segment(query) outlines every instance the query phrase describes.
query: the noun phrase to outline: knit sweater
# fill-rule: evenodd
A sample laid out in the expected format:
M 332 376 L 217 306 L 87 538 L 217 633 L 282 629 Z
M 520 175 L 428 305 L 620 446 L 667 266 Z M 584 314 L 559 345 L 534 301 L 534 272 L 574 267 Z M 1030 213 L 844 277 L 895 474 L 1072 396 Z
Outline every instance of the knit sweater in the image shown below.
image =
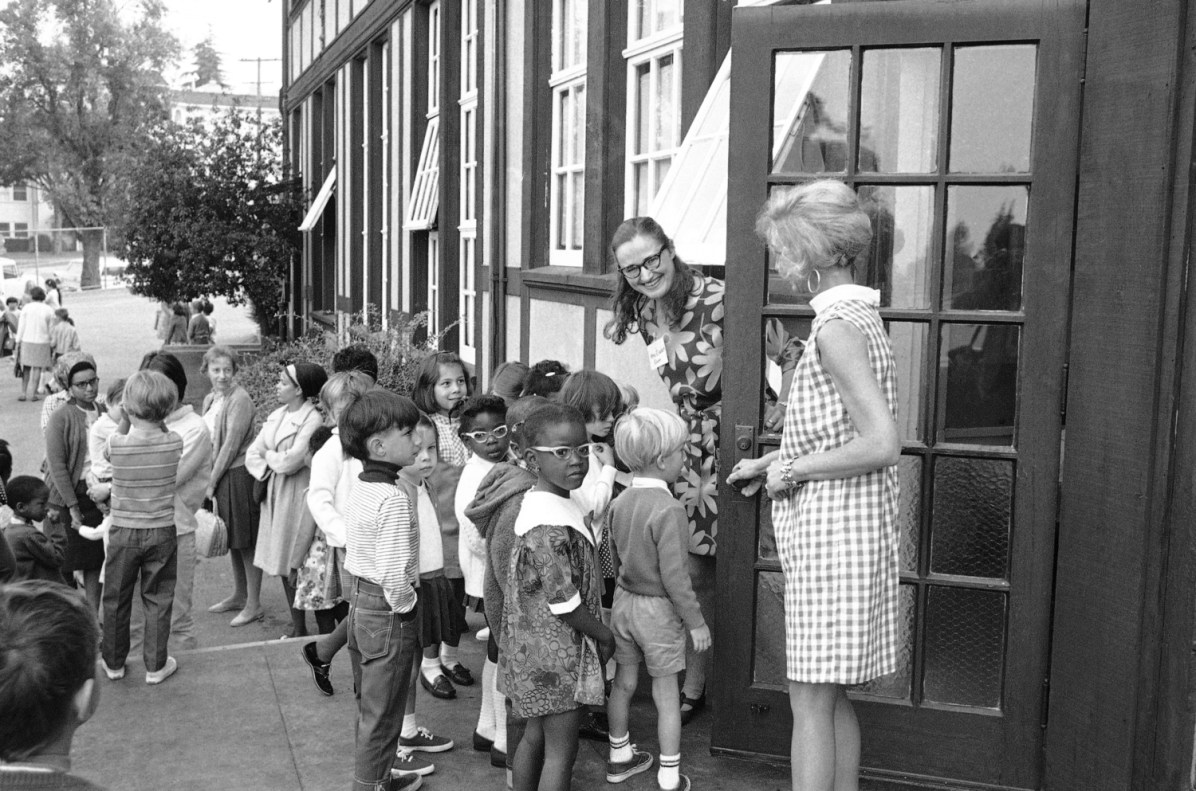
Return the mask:
M 674 497 L 665 482 L 635 477 L 631 486 L 617 497 L 610 506 L 610 525 L 618 560 L 618 587 L 637 595 L 669 598 L 688 630 L 699 629 L 705 623 L 690 581 L 687 560 L 690 530 L 686 509 Z
M 419 532 L 414 518 L 415 510 L 407 487 L 399 487 L 397 465 L 370 460 L 363 464 L 363 470 L 355 487 L 346 517 L 347 532 L 346 569 L 352 575 L 381 586 L 387 602 L 395 613 L 408 613 L 416 606 L 419 575 Z
M 225 397 L 221 413 L 211 438 L 213 446 L 213 466 L 210 480 L 213 489 L 229 470 L 244 465 L 246 452 L 255 438 L 255 407 L 249 393 L 242 387 L 235 385 Z M 215 394 L 209 393 L 204 400 L 201 414 L 206 414 L 215 400 Z
M 516 537 L 514 527 L 521 509 L 524 494 L 536 484 L 536 476 L 512 464 L 502 463 L 495 466 L 482 481 L 473 502 L 465 509 L 465 513 L 485 540 L 488 556 L 484 585 L 486 617 L 496 641 L 500 640 L 506 591 L 508 586 L 507 572 Z
M 49 506 L 73 508 L 78 504 L 74 490 L 75 483 L 82 478 L 87 460 L 88 436 L 89 429 L 87 417 L 80 409 L 75 407 L 72 400 L 51 415 L 45 430 L 45 438 L 48 472 L 47 480 L 50 490 Z
M 172 431 L 132 428 L 127 435 L 115 434 L 109 440 L 109 454 L 113 469 L 112 502 L 112 520 L 115 527 L 144 529 L 174 526 L 175 515 L 174 502 L 179 464 L 184 444 L 180 436 Z

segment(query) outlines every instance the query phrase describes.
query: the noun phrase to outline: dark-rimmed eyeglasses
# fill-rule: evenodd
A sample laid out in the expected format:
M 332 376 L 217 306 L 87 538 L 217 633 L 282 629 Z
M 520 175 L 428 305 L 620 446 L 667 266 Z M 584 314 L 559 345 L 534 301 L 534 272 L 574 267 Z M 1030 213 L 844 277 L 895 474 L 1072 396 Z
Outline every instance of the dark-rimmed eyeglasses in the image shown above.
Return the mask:
M 662 254 L 670 248 L 666 243 L 660 249 L 657 253 L 644 259 L 640 264 L 635 264 L 619 268 L 620 273 L 628 280 L 638 280 L 642 275 L 642 270 L 646 268 L 651 272 L 655 272 L 659 271 Z
M 70 387 L 82 389 L 98 389 L 99 381 L 98 377 L 93 377 L 86 380 L 72 382 Z
M 588 458 L 591 452 L 591 444 L 587 443 L 579 446 L 531 446 L 531 450 L 550 453 L 556 458 L 563 461 L 568 459 L 575 453 L 581 458 Z
M 463 438 L 468 438 L 478 443 L 485 443 L 491 438 L 496 440 L 500 440 L 507 436 L 509 428 L 505 425 L 501 425 L 489 431 L 478 430 L 467 432 L 460 432 L 459 436 Z

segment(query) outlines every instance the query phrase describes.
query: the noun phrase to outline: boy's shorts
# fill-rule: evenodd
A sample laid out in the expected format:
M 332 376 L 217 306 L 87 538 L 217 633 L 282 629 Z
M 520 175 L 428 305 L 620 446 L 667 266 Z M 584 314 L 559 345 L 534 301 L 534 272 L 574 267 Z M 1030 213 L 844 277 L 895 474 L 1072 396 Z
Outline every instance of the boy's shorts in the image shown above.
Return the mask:
M 619 587 L 615 590 L 610 626 L 616 641 L 615 659 L 618 664 L 637 665 L 643 659 L 651 677 L 662 677 L 676 674 L 685 669 L 686 634 L 683 622 L 677 614 L 670 599 L 666 597 L 637 595 Z

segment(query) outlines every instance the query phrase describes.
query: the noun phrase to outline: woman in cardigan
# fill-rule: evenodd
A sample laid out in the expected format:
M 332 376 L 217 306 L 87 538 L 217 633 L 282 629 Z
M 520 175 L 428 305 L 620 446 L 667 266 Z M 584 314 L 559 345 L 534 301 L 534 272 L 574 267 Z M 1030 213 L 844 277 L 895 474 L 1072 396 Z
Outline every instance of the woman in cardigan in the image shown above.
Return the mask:
M 88 453 L 88 433 L 91 425 L 102 413 L 96 402 L 99 383 L 94 357 L 81 352 L 71 352 L 60 358 L 55 372 L 69 395 L 68 401 L 51 415 L 45 431 L 48 476 L 47 480 L 50 490 L 48 528 L 66 536 L 66 553 L 63 571 L 68 581 L 74 572 L 81 572 L 88 602 L 98 610 L 100 603 L 100 571 L 104 561 L 104 547 L 102 542 L 89 540 L 80 536 L 78 531 L 81 526 L 97 527 L 103 518 L 94 502 L 87 496 L 85 477 L 90 464 Z
M 213 467 L 206 495 L 227 525 L 235 591 L 228 597 L 208 608 L 210 612 L 238 611 L 230 626 L 242 626 L 263 617 L 263 610 L 260 603 L 261 571 L 253 563 L 260 517 L 260 507 L 254 495 L 254 480 L 245 467 L 245 453 L 254 439 L 255 407 L 247 391 L 235 383 L 238 366 L 238 352 L 225 346 L 213 346 L 205 352 L 201 370 L 209 377 L 213 391 L 204 399 L 202 411 L 213 443 Z
M 267 493 L 262 505 L 258 541 L 253 562 L 265 573 L 281 577 L 292 621 L 292 628 L 286 637 L 306 636 L 305 610 L 295 608 L 295 586 L 294 573 L 301 565 L 314 535 L 315 523 L 307 507 L 305 494 L 310 480 L 310 469 L 307 456 L 310 438 L 323 422 L 314 402 L 327 378 L 324 368 L 312 363 L 299 362 L 284 366 L 276 388 L 277 398 L 282 405 L 270 415 L 246 454 L 246 468 L 258 480 L 267 482 Z

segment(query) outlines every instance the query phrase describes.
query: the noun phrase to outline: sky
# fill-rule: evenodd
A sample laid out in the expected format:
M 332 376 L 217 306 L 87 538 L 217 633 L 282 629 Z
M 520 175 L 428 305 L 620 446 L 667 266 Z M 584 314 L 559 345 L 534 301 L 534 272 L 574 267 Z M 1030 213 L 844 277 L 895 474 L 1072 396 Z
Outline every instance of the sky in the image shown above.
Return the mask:
M 192 47 L 205 38 L 210 28 L 215 46 L 222 56 L 222 68 L 225 81 L 233 92 L 253 94 L 256 90 L 257 63 L 240 61 L 261 58 L 261 94 L 277 96 L 281 83 L 281 14 L 285 0 L 167 0 L 168 12 L 166 26 L 179 40 L 182 47 L 181 66 L 184 72 L 194 69 Z

